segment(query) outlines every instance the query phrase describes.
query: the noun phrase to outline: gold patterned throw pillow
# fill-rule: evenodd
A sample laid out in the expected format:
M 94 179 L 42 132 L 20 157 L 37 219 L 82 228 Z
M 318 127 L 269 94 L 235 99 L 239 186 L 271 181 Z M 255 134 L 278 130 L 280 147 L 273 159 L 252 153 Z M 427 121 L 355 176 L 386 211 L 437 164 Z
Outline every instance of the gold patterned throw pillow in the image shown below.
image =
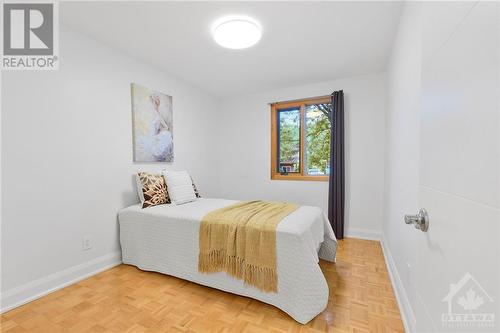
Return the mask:
M 164 204 L 167 204 L 171 202 L 168 193 L 166 184 L 163 175 L 159 174 L 158 175 L 145 172 L 139 172 L 138 174 L 140 182 L 142 185 L 142 191 L 144 199 L 142 206 L 142 208 Z

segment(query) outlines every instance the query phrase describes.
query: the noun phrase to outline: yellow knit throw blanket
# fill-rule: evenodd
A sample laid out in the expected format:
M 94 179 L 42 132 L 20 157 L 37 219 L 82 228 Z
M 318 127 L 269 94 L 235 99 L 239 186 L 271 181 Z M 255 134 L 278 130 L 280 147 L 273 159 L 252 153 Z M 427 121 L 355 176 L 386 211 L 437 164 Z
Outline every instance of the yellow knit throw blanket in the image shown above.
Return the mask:
M 223 271 L 239 279 L 243 279 L 245 283 L 256 287 L 264 292 L 277 292 L 276 249 L 276 227 L 282 219 L 297 209 L 299 207 L 293 204 L 258 201 L 245 201 L 215 210 L 205 215 L 201 222 L 199 234 L 199 255 L 198 268 L 199 272 L 208 273 Z

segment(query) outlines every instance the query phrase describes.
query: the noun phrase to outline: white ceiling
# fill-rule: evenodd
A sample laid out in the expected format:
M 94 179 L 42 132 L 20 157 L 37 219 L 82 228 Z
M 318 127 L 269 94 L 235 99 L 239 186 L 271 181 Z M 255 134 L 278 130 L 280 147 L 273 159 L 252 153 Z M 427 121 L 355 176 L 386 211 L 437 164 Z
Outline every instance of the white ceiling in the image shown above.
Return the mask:
M 219 97 L 267 90 L 383 71 L 387 62 L 399 19 L 402 3 L 385 1 L 378 2 L 137 2 L 60 2 L 60 20 L 66 25 L 162 69 L 166 72 Z M 213 41 L 210 34 L 211 23 L 219 17 L 232 14 L 253 16 L 263 25 L 263 37 L 257 45 L 245 50 L 231 50 L 222 48 Z

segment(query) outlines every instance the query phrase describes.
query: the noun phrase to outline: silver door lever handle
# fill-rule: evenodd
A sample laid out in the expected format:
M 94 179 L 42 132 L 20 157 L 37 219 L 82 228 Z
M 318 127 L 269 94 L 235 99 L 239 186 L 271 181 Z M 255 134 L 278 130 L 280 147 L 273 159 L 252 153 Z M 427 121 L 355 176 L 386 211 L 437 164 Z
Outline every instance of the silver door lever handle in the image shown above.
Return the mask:
M 425 232 L 428 230 L 429 224 L 429 220 L 428 215 L 425 209 L 422 208 L 417 215 L 405 215 L 404 219 L 406 224 L 412 224 L 414 225 L 416 229 L 420 229 L 421 231 Z

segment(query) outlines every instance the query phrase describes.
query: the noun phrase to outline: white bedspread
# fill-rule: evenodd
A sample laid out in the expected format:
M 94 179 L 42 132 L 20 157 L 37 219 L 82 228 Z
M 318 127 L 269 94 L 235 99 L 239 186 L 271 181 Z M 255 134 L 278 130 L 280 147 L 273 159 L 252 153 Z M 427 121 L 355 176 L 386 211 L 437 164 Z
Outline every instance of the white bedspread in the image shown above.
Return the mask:
M 121 210 L 119 216 L 122 257 L 124 263 L 134 265 L 144 270 L 154 271 L 170 275 L 233 293 L 253 298 L 273 305 L 283 310 L 300 323 L 306 323 L 325 309 L 328 301 L 329 290 L 323 274 L 318 264 L 319 258 L 334 262 L 337 242 L 332 229 L 322 210 L 316 207 L 302 206 L 279 223 L 277 229 L 277 255 L 278 293 L 264 293 L 251 286 L 244 285 L 242 281 L 232 278 L 225 273 L 203 274 L 198 272 L 199 227 L 202 217 L 210 211 L 230 205 L 238 201 L 219 199 L 200 199 L 194 202 L 181 205 L 161 205 L 144 209 L 138 204 Z

